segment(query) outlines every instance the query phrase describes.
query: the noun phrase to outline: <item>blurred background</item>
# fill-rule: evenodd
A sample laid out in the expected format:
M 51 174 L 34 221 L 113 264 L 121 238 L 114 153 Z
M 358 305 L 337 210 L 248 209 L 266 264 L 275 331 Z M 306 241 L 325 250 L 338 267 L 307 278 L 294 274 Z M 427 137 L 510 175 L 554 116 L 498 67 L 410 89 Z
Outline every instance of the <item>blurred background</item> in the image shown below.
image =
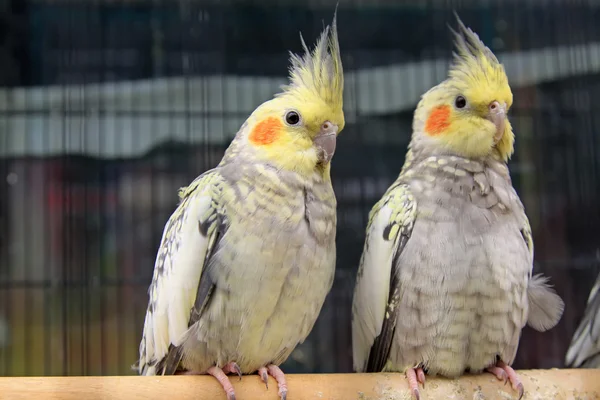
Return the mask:
M 299 32 L 312 44 L 325 23 L 330 23 L 337 0 L 302 1 L 4 0 L 0 2 L 0 375 L 90 375 L 133 374 L 130 368 L 137 358 L 154 260 L 164 224 L 177 204 L 177 189 L 217 163 L 240 125 L 256 106 L 273 95 L 286 80 L 289 50 L 301 52 Z M 562 367 L 567 346 L 583 312 L 588 293 L 600 268 L 600 34 L 600 0 L 585 1 L 357 1 L 341 0 L 338 12 L 339 34 L 346 76 L 345 107 L 347 123 L 333 162 L 333 180 L 338 202 L 338 263 L 335 283 L 312 333 L 285 364 L 286 372 L 351 372 L 350 304 L 368 212 L 401 170 L 411 130 L 412 112 L 421 94 L 445 78 L 452 47 L 447 23 L 454 26 L 453 9 L 474 29 L 505 65 L 515 95 L 510 117 L 517 136 L 516 151 L 510 164 L 513 181 L 525 204 L 534 233 L 537 271 L 547 273 L 567 305 L 560 325 L 543 335 L 526 327 L 515 365 L 519 368 Z

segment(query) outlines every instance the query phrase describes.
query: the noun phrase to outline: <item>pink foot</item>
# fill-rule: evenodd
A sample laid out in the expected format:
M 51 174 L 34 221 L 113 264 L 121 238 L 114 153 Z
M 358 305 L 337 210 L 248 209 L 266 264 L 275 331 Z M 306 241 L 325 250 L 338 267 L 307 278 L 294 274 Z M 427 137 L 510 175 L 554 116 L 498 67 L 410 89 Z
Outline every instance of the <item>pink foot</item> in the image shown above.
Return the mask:
M 413 368 L 406 371 L 406 377 L 408 381 L 410 389 L 415 399 L 420 400 L 419 385 L 420 382 L 425 388 L 425 374 L 422 368 L 418 368 Z
M 278 393 L 282 400 L 286 400 L 287 396 L 287 385 L 284 373 L 279 367 L 273 364 L 271 364 L 266 367 L 261 367 L 258 371 L 266 385 L 267 380 L 266 372 L 270 375 L 277 381 L 278 385 Z
M 486 371 L 492 374 L 499 380 L 504 381 L 505 385 L 508 381 L 508 377 L 505 371 L 501 368 L 496 366 L 494 366 L 487 368 Z
M 225 374 L 229 374 L 229 373 L 233 374 L 237 374 L 239 377 L 240 382 L 242 378 L 242 373 L 240 367 L 235 362 L 231 362 L 229 363 L 223 367 L 223 371 Z
M 267 390 L 268 388 L 268 371 L 266 367 L 261 367 L 258 369 L 258 373 L 262 380 L 266 386 Z
M 500 380 L 504 380 L 506 385 L 506 382 L 510 381 L 511 385 L 514 390 L 518 391 L 519 395 L 518 399 L 521 400 L 524 394 L 524 387 L 517 373 L 509 366 L 500 359 L 495 366 L 490 367 L 486 369 L 486 371 L 496 376 Z
M 220 368 L 216 366 L 208 368 L 207 373 L 216 378 L 222 386 L 225 391 L 227 395 L 227 400 L 236 400 L 234 389 L 229 379 L 224 371 Z

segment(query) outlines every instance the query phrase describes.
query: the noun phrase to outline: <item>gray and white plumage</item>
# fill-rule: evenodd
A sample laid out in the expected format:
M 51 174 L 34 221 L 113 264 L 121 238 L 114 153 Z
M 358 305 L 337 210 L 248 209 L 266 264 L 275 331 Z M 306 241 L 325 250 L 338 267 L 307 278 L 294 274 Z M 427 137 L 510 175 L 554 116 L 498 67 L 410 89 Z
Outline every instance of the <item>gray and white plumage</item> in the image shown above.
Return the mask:
M 566 366 L 570 368 L 600 368 L 600 274 L 599 274 L 589 295 L 584 315 L 573 337 L 567 352 L 565 360 Z
M 173 374 L 178 368 L 202 372 L 214 365 L 222 366 L 234 359 L 243 373 L 250 373 L 269 363 L 280 364 L 309 333 L 332 283 L 335 263 L 335 204 L 321 204 L 318 199 L 332 195 L 331 188 L 316 175 L 308 182 L 292 175 L 278 180 L 268 166 L 239 164 L 239 157 L 236 163 L 225 164 L 204 174 L 191 185 L 166 227 L 150 293 L 151 299 L 146 317 L 144 336 L 141 342 L 139 372 L 146 375 Z M 308 184 L 316 201 L 307 203 L 303 193 Z M 304 215 L 306 207 L 310 210 L 309 221 L 303 218 L 297 223 L 290 215 Z M 298 195 L 279 202 L 277 194 L 286 191 Z M 287 213 L 277 213 L 282 206 L 288 208 Z M 249 192 L 249 182 L 254 182 L 254 187 Z
M 343 129 L 344 121 L 342 107 L 343 75 L 334 17 L 334 25 L 325 29 L 314 50 L 303 57 L 292 56 L 291 83 L 283 92 L 259 106 L 242 126 L 217 167 L 206 172 L 180 191 L 180 203 L 165 226 L 156 260 L 139 352 L 140 356 L 134 368 L 142 375 L 173 374 L 180 370 L 204 373 L 214 367 L 221 368 L 234 361 L 241 373 L 248 374 L 270 365 L 279 366 L 310 333 L 333 282 L 335 267 L 336 201 L 330 178 L 330 162 L 337 134 Z M 289 122 L 287 118 L 292 110 L 298 117 L 297 122 Z M 234 399 L 233 387 L 227 395 Z
M 540 331 L 553 327 L 562 315 L 564 303 L 541 275 L 533 275 L 533 242 L 530 226 L 522 204 L 511 182 L 507 161 L 513 150 L 514 135 L 506 114 L 512 102 L 512 95 L 503 67 L 478 37 L 459 21 L 460 33 L 456 33 L 457 53 L 448 79 L 426 93 L 415 110 L 412 136 L 405 163 L 399 176 L 371 211 L 353 299 L 352 325 L 354 369 L 363 372 L 392 371 L 404 372 L 422 367 L 429 374 L 456 377 L 467 371 L 479 372 L 495 366 L 501 361 L 509 366 L 514 360 L 522 330 L 526 323 Z M 498 367 L 512 374 L 514 387 L 520 385 L 513 370 L 501 363 Z M 418 397 L 417 385 L 409 380 L 413 390 Z
M 544 278 L 532 276 L 533 252 L 528 222 L 521 203 L 512 187 L 506 166 L 493 158 L 479 162 L 453 156 L 439 156 L 411 159 L 410 166 L 390 188 L 372 211 L 360 267 L 353 306 L 354 367 L 357 371 L 402 370 L 422 364 L 430 373 L 456 377 L 466 370 L 481 371 L 494 363 L 498 355 L 509 364 L 514 359 L 521 330 L 527 321 L 535 329 L 543 331 L 555 325 L 562 312 L 562 300 L 546 286 Z

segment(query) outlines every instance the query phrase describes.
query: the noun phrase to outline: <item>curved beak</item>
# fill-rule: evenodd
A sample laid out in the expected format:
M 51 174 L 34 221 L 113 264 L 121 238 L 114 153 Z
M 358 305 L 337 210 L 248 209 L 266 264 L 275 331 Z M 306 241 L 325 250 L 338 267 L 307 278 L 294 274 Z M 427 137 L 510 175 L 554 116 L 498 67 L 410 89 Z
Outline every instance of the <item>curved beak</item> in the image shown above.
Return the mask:
M 502 104 L 497 101 L 493 101 L 488 107 L 488 114 L 486 118 L 493 123 L 496 127 L 496 133 L 494 136 L 494 143 L 496 144 L 501 140 L 505 130 L 506 118 L 507 111 L 506 108 L 506 103 Z
M 321 164 L 326 164 L 330 162 L 335 152 L 336 146 L 336 142 L 338 130 L 338 126 L 334 124 L 329 121 L 325 121 L 322 125 L 320 130 L 313 140 L 315 146 L 317 150 L 318 159 Z

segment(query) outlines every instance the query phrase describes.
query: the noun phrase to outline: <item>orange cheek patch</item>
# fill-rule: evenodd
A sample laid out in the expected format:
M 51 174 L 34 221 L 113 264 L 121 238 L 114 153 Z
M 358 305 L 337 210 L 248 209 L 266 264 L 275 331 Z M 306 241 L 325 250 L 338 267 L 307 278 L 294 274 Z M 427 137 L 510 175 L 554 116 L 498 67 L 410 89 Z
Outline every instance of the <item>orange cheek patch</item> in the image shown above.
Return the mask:
M 263 120 L 256 125 L 253 129 L 249 136 L 249 140 L 256 145 L 267 145 L 271 144 L 278 139 L 279 136 L 282 129 L 282 124 L 280 119 L 274 117 L 270 117 L 264 120 Z
M 442 105 L 435 108 L 430 114 L 426 122 L 425 127 L 425 131 L 430 135 L 434 136 L 440 134 L 448 128 L 450 124 L 449 122 L 450 114 L 450 107 L 446 105 Z

